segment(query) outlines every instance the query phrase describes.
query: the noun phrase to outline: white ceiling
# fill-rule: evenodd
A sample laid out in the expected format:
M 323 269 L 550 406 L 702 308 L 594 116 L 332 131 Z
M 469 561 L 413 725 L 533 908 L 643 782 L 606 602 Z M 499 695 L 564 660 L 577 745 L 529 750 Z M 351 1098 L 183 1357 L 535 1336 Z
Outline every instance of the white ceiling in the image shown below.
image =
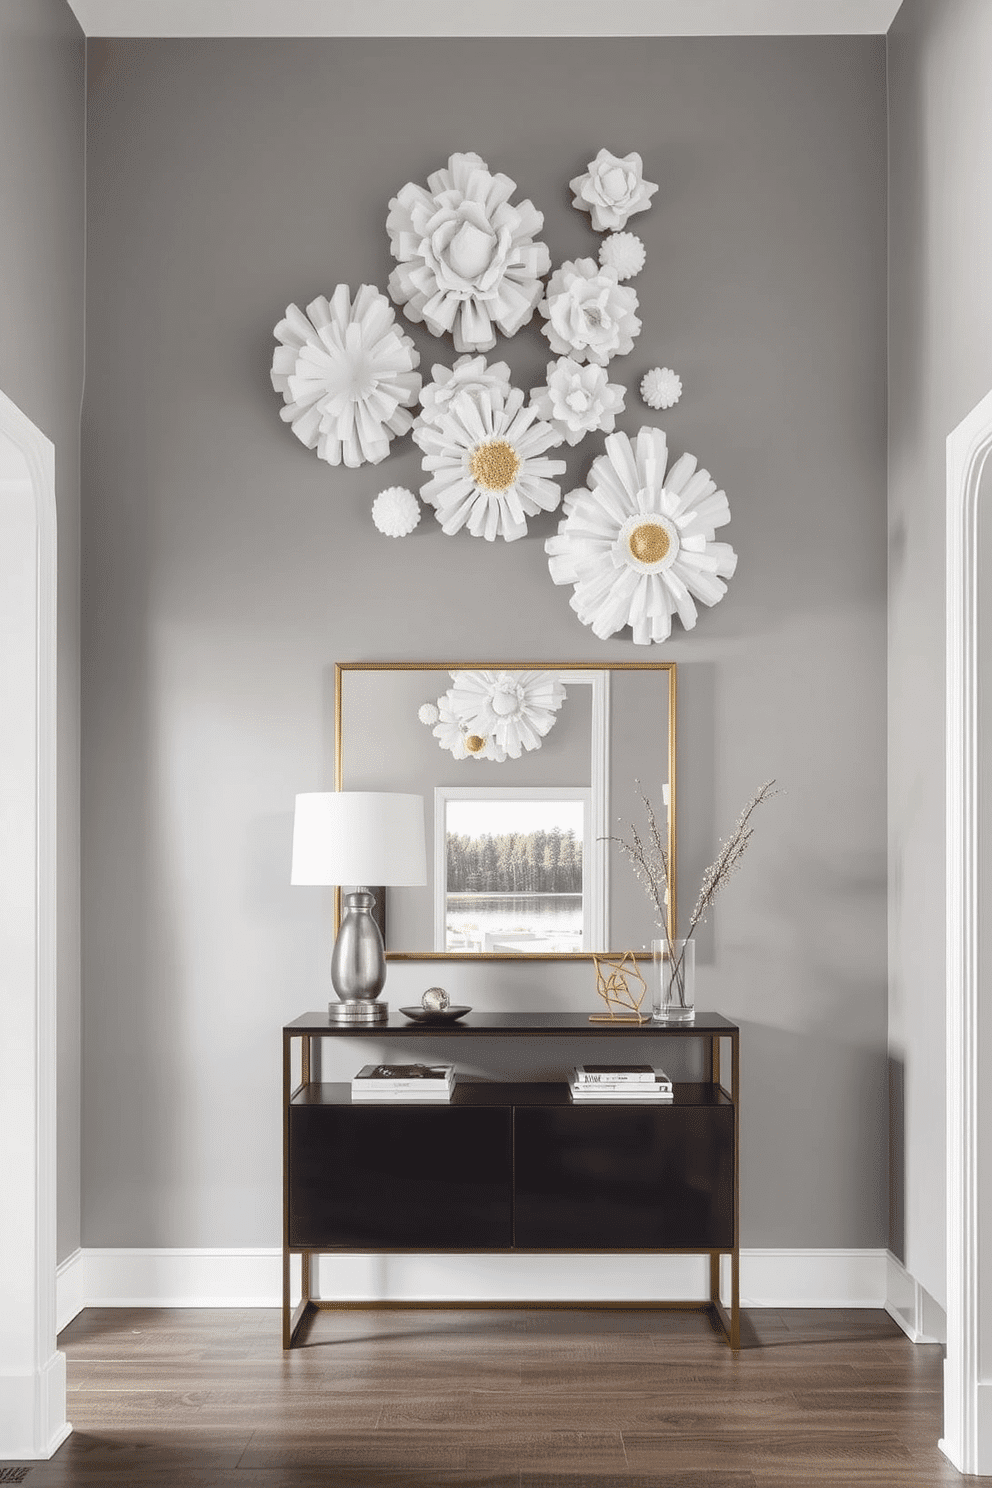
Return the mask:
M 902 0 L 609 0 L 488 0 L 338 0 L 68 0 L 86 36 L 180 37 L 433 36 L 619 36 L 885 34 Z

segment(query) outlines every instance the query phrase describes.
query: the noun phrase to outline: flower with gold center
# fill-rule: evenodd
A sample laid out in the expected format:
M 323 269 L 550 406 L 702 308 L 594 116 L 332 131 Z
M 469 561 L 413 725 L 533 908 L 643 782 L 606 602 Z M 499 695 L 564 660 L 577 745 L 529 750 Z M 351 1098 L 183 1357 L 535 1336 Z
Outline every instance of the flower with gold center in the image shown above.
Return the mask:
M 388 455 L 392 438 L 407 432 L 414 422 L 410 408 L 417 404 L 420 392 L 419 357 L 411 338 L 396 325 L 395 313 L 386 296 L 370 285 L 360 286 L 352 303 L 348 285 L 340 284 L 329 301 L 322 296 L 309 304 L 305 315 L 294 303 L 274 330 L 278 342 L 270 373 L 273 388 L 285 398 L 281 414 L 302 442 L 330 464 L 356 467 L 367 462 L 376 465 Z
M 565 687 L 554 673 L 545 671 L 466 671 L 451 672 L 452 686 L 447 694 L 452 708 L 472 735 L 491 738 L 507 757 L 518 759 L 523 751 L 537 749 L 556 721 L 558 712 L 566 696 Z
M 505 175 L 491 173 L 486 163 L 475 153 L 454 153 L 447 165 L 429 176 L 426 188 L 408 182 L 390 203 L 387 227 L 392 253 L 398 265 L 389 278 L 390 295 L 413 323 L 423 322 L 434 336 L 451 333 L 457 352 L 489 351 L 496 343 L 496 331 L 510 337 L 530 320 L 542 292 L 541 280 L 551 267 L 548 246 L 535 239 L 545 220 L 529 200 L 510 202 L 517 185 Z
M 487 759 L 500 764 L 506 759 L 506 752 L 492 735 L 484 735 L 476 728 L 470 728 L 465 718 L 455 705 L 452 688 L 437 700 L 438 719 L 432 730 L 441 748 L 449 751 L 456 761 L 468 758 Z
M 456 395 L 434 422 L 417 425 L 413 436 L 423 452 L 422 466 L 433 477 L 420 491 L 421 499 L 433 505 L 442 530 L 450 536 L 467 526 L 469 533 L 491 541 L 500 536 L 509 541 L 525 536 L 528 517 L 558 508 L 562 494 L 554 477 L 565 472 L 565 462 L 546 458 L 545 451 L 561 443 L 561 435 L 531 407 L 524 409 L 524 392 L 513 387 L 505 394 L 498 388 L 484 387 Z
M 581 621 L 603 640 L 629 625 L 637 645 L 668 640 L 674 613 L 687 631 L 697 623 L 696 600 L 711 607 L 723 597 L 738 560 L 731 545 L 715 541 L 715 530 L 731 520 L 727 497 L 691 454 L 683 454 L 666 473 L 668 454 L 665 433 L 659 428 L 641 427 L 633 444 L 626 434 L 614 433 L 605 440 L 605 454 L 594 461 L 587 486 L 568 493 L 557 534 L 545 543 L 553 582 L 574 585 L 570 603 Z

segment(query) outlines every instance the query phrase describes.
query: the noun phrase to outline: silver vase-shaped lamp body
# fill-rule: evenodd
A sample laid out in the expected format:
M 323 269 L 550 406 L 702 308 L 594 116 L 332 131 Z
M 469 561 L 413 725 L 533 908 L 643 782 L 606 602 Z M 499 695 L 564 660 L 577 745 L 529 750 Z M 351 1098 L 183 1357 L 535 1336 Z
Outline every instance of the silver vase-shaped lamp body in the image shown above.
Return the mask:
M 344 895 L 345 908 L 331 957 L 331 981 L 340 1001 L 329 1005 L 329 1016 L 333 1022 L 370 1023 L 386 1021 L 389 1005 L 376 1001 L 385 983 L 386 975 L 385 951 L 381 933 L 372 915 L 376 897 L 365 888 Z

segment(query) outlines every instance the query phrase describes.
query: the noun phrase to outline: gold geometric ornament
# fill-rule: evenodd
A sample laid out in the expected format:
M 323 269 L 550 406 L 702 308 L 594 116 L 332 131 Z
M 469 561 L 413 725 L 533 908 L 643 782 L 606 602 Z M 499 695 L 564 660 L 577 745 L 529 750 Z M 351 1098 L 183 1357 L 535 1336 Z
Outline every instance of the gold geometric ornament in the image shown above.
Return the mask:
M 649 1014 L 642 1014 L 641 1008 L 648 989 L 632 950 L 619 957 L 594 956 L 598 995 L 603 998 L 607 1011 L 589 1015 L 589 1022 L 646 1024 L 651 1021 Z

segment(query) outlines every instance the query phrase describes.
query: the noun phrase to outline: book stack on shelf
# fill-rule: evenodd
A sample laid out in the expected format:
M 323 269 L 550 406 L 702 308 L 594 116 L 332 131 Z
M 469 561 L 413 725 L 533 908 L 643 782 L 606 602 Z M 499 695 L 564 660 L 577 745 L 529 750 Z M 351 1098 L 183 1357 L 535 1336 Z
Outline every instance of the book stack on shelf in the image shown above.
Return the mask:
M 645 1064 L 614 1065 L 591 1064 L 574 1067 L 569 1081 L 572 1101 L 625 1100 L 673 1101 L 673 1083 L 664 1071 Z
M 379 1065 L 365 1065 L 354 1077 L 351 1083 L 351 1100 L 408 1102 L 413 1101 L 450 1101 L 455 1085 L 455 1073 L 453 1065 Z

